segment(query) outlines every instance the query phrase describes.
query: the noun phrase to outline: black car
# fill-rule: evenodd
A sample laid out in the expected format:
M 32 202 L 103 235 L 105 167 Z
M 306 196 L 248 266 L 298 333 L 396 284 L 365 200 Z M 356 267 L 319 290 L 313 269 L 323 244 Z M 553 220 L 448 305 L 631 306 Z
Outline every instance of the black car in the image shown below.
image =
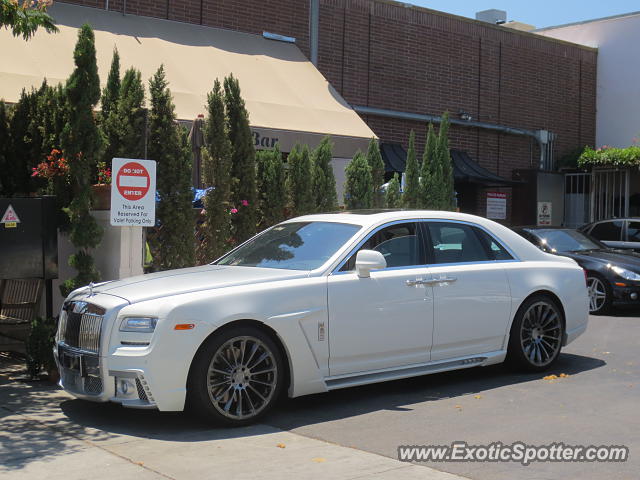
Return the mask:
M 561 255 L 574 259 L 586 272 L 590 302 L 589 313 L 598 314 L 606 313 L 613 306 L 623 306 L 640 305 L 640 254 L 627 250 L 616 250 L 608 247 L 596 239 L 576 230 L 567 228 L 541 227 L 515 227 L 513 230 L 546 252 Z
M 612 248 L 623 249 L 629 249 L 640 253 L 640 218 L 619 218 L 615 219 L 602 220 L 581 226 L 578 230 L 588 234 Z

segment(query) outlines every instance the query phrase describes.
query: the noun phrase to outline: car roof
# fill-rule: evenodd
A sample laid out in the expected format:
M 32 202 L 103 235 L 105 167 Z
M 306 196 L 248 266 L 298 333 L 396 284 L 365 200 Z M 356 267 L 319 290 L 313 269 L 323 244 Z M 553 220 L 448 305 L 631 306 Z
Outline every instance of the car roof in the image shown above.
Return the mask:
M 481 217 L 462 213 L 446 211 L 424 210 L 404 210 L 400 209 L 384 210 L 364 209 L 366 210 L 348 210 L 337 212 L 306 215 L 287 220 L 287 222 L 306 221 L 320 221 L 355 224 L 363 226 L 370 226 L 397 220 L 424 219 L 430 219 L 455 220 L 476 223 L 496 223 Z
M 376 227 L 390 222 L 404 220 L 444 220 L 464 222 L 480 226 L 484 228 L 507 246 L 522 260 L 549 260 L 558 257 L 547 254 L 541 251 L 530 242 L 514 231 L 503 225 L 483 217 L 462 213 L 446 211 L 422 210 L 366 210 L 364 211 L 344 211 L 337 213 L 313 214 L 290 219 L 282 223 L 299 222 L 332 222 L 354 224 L 363 227 L 359 237 L 363 239 L 367 232 Z

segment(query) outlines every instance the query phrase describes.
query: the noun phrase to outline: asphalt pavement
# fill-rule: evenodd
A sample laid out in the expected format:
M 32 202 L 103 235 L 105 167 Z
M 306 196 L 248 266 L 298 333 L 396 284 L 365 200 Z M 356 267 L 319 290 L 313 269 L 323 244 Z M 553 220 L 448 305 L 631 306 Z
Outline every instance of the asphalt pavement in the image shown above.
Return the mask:
M 0 478 L 23 479 L 122 479 L 258 478 L 389 479 L 418 478 L 442 480 L 469 479 L 638 479 L 640 470 L 640 411 L 640 371 L 637 360 L 640 349 L 640 314 L 626 312 L 610 317 L 592 317 L 586 334 L 565 349 L 557 365 L 547 374 L 518 374 L 498 366 L 457 371 L 285 400 L 259 425 L 235 429 L 213 428 L 185 414 L 130 410 L 114 405 L 89 403 L 74 399 L 51 385 L 8 380 L 15 371 L 15 364 L 0 356 Z M 536 446 L 560 442 L 570 445 L 627 445 L 631 456 L 625 463 L 535 463 L 529 466 L 508 462 L 403 463 L 397 460 L 398 445 L 447 445 L 458 440 L 473 445 L 519 441 Z M 559 378 L 544 379 L 550 373 Z

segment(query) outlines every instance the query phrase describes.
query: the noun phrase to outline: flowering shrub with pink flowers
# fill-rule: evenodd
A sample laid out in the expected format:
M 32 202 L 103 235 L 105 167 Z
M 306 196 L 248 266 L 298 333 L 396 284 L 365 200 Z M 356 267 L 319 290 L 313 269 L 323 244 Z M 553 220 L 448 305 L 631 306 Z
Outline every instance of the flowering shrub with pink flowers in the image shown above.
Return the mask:
M 586 147 L 582 154 L 578 160 L 579 167 L 594 166 L 618 166 L 622 167 L 635 166 L 640 166 L 640 146 L 634 145 L 624 148 L 620 148 L 610 147 L 605 145 L 597 149 Z

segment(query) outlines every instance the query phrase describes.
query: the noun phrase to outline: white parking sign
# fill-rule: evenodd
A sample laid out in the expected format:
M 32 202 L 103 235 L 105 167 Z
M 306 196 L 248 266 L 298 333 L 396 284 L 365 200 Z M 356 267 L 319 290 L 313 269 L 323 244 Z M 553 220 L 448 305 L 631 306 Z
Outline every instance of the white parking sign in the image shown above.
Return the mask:
M 155 161 L 149 160 L 114 158 L 112 162 L 111 207 L 111 226 L 154 226 L 155 222 L 156 165 Z

